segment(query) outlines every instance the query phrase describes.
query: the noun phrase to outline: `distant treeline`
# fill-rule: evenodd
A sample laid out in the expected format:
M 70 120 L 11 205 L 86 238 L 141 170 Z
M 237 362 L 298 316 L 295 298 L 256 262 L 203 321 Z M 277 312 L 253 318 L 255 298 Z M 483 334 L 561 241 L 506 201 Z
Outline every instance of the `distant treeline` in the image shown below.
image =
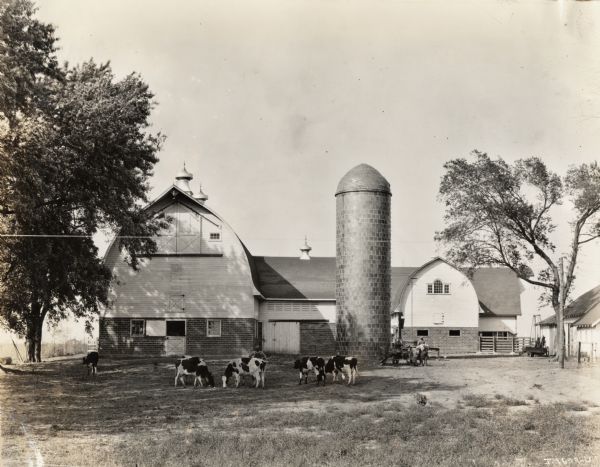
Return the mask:
M 75 339 L 71 339 L 66 341 L 53 343 L 51 342 L 43 343 L 41 353 L 43 359 L 54 357 L 67 356 L 71 355 L 87 353 L 88 348 L 88 344 L 83 341 Z M 20 362 L 15 348 L 12 343 L 4 343 L 0 345 L 0 358 L 11 357 L 14 364 Z M 14 340 L 22 358 L 26 358 L 25 346 L 23 342 Z

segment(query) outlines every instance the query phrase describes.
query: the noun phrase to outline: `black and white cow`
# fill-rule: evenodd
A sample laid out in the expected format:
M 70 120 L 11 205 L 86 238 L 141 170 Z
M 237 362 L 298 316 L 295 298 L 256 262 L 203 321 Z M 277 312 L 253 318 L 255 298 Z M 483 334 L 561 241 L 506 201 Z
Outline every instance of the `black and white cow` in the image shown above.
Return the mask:
M 357 364 L 357 358 L 337 355 L 330 358 L 325 365 L 324 372 L 324 378 L 327 373 L 332 373 L 334 383 L 337 379 L 338 372 L 341 376 L 343 381 L 347 375 L 348 377 L 348 385 L 354 384 L 358 375 Z
M 254 377 L 256 381 L 255 387 L 258 388 L 261 383 L 264 390 L 265 380 L 266 360 L 253 357 L 242 357 L 229 362 L 222 377 L 223 388 L 226 388 L 228 379 L 233 375 L 236 381 L 235 387 L 237 388 L 239 385 L 241 375 L 250 375 Z
M 207 365 L 203 360 L 198 357 L 181 357 L 175 364 L 176 369 L 175 384 L 176 388 L 179 379 L 181 381 L 183 386 L 185 387 L 185 376 L 190 375 L 195 375 L 194 384 L 195 388 L 199 383 L 202 388 L 205 381 L 209 387 L 215 387 L 213 377 L 209 370 Z
M 94 351 L 88 353 L 84 358 L 83 356 L 83 364 L 87 366 L 87 371 L 88 377 L 90 373 L 90 368 L 93 376 L 97 374 L 97 366 L 99 358 L 99 356 L 98 352 Z
M 299 384 L 302 384 L 302 378 L 307 385 L 308 375 L 310 372 L 314 372 L 317 378 L 317 386 L 322 380 L 325 385 L 325 362 L 323 358 L 319 357 L 303 357 L 303 358 L 296 360 L 294 364 L 294 369 L 297 369 L 299 372 Z

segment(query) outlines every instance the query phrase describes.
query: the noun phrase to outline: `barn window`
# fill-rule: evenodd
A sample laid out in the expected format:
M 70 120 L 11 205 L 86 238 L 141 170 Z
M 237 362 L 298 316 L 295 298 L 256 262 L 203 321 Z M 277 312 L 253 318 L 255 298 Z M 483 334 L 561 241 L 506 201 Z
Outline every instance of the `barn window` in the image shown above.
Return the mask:
M 429 335 L 429 331 L 426 329 L 418 329 L 417 332 L 417 337 L 428 337 Z
M 459 329 L 450 329 L 449 332 L 449 336 L 452 337 L 460 337 L 461 335 L 461 330 Z
M 437 279 L 432 283 L 427 284 L 427 294 L 450 294 L 450 284 L 446 284 L 441 281 L 442 280 Z
M 132 319 L 131 322 L 130 332 L 131 330 L 131 336 L 144 336 L 145 334 L 145 320 Z
M 210 337 L 221 337 L 221 320 L 208 319 L 207 322 L 207 336 Z
M 211 241 L 216 241 L 220 240 L 220 233 L 218 232 L 211 232 L 209 237 Z

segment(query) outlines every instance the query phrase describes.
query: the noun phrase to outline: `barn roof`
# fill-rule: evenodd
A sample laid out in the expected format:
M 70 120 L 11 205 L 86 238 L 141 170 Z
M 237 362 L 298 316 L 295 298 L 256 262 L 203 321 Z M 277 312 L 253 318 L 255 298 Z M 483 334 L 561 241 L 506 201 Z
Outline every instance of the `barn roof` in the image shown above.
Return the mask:
M 254 256 L 254 263 L 255 283 L 264 298 L 273 299 L 301 299 L 324 300 L 335 300 L 336 261 L 335 257 L 311 257 L 310 261 L 301 260 L 297 257 L 266 257 Z M 392 267 L 391 282 L 392 296 L 399 294 L 410 275 L 416 268 L 411 267 Z
M 256 287 L 265 299 L 289 299 L 335 300 L 336 261 L 334 257 L 312 257 L 309 261 L 301 260 L 297 257 L 276 257 L 254 256 L 253 274 Z M 515 274 L 503 268 L 484 268 L 476 271 L 473 282 L 480 301 L 487 316 L 512 316 L 521 314 L 520 301 L 520 284 Z M 395 310 L 400 302 L 403 291 L 414 273 L 421 268 L 413 267 L 391 267 L 391 289 L 392 295 L 391 310 Z
M 480 307 L 483 311 L 483 316 L 510 316 L 521 315 L 521 304 L 520 300 L 521 286 L 518 278 L 514 272 L 507 268 L 493 267 L 476 269 L 471 280 L 479 300 Z M 416 276 L 418 272 L 437 262 L 442 262 L 464 273 L 462 270 L 440 257 L 435 257 L 418 268 L 393 268 L 401 271 L 396 271 L 398 288 L 392 288 L 392 311 L 400 305 L 403 294 L 411 278 Z
M 313 257 L 309 260 L 302 260 L 297 257 L 258 257 L 253 257 L 256 274 L 256 285 L 264 298 L 279 299 L 312 299 L 335 300 L 336 261 L 334 257 Z
M 399 305 L 401 301 L 403 293 L 414 272 L 421 268 L 413 267 L 392 267 L 392 276 L 391 281 L 392 285 L 391 296 L 391 308 L 394 312 Z
M 520 295 L 522 291 L 520 281 L 514 272 L 508 268 L 492 267 L 481 268 L 476 269 L 471 280 L 477 294 L 481 308 L 484 311 L 483 316 L 510 316 L 521 315 L 521 304 Z
M 565 319 L 575 319 L 574 325 L 585 327 L 595 327 L 600 321 L 600 285 L 581 295 L 565 308 Z M 540 322 L 540 325 L 546 325 L 551 326 L 556 324 L 556 317 L 553 315 Z

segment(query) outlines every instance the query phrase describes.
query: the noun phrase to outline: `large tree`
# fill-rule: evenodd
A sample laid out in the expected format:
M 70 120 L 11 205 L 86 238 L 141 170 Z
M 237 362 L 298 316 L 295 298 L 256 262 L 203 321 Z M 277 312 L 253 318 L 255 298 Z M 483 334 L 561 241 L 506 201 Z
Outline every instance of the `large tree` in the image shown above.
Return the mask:
M 563 178 L 548 169 L 540 158 L 532 157 L 509 164 L 501 159 L 492 159 L 485 153 L 474 151 L 474 160 L 457 159 L 446 162 L 439 192 L 440 198 L 445 204 L 445 228 L 436 234 L 436 239 L 448 246 L 447 254 L 450 260 L 471 270 L 481 265 L 504 266 L 510 268 L 523 280 L 544 290 L 542 296 L 553 305 L 557 323 L 557 353 L 560 364 L 564 368 L 564 307 L 575 277 L 575 270 L 581 246 L 600 238 L 600 168 L 596 162 L 571 167 Z M 571 234 L 563 270 L 563 255 L 558 253 L 553 234 L 561 217 L 556 215 L 556 206 L 569 202 L 573 218 L 564 220 L 569 226 Z
M 121 232 L 120 246 L 128 252 L 131 265 L 136 267 L 138 254 L 154 252 L 155 245 L 151 238 L 161 226 L 162 222 L 148 219 L 140 206 L 146 199 L 148 184 L 162 139 L 161 134 L 151 134 L 148 127 L 154 96 L 136 73 L 116 81 L 109 64 L 98 65 L 90 61 L 74 67 L 57 63 L 55 29 L 35 19 L 35 8 L 29 0 L 0 1 L 0 324 L 26 337 L 29 361 L 39 361 L 44 322 L 56 322 L 69 314 L 89 320 L 106 302 L 111 274 L 100 258 L 92 237 L 99 229 L 108 228 Z

